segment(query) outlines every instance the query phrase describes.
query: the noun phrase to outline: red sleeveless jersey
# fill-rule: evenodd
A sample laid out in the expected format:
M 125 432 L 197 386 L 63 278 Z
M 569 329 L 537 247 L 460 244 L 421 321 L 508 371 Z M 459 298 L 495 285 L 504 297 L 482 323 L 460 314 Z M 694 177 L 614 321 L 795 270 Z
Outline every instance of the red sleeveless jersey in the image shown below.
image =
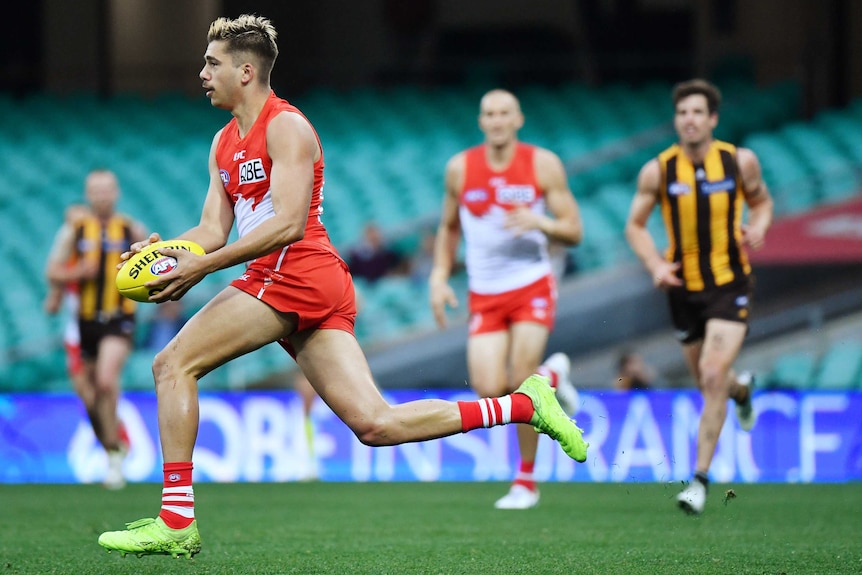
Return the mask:
M 547 247 L 547 237 L 539 229 L 517 234 L 506 227 L 506 214 L 519 207 L 525 207 L 538 214 L 545 214 L 545 201 L 544 192 L 537 178 L 534 159 L 537 147 L 519 142 L 509 166 L 497 172 L 488 165 L 485 144 L 465 150 L 465 166 L 464 183 L 459 196 L 459 218 L 465 241 L 465 255 L 470 291 L 483 294 L 501 293 L 524 287 L 552 273 Z
M 542 190 L 535 176 L 534 162 L 535 146 L 519 142 L 509 166 L 500 171 L 495 171 L 488 164 L 486 156 L 486 145 L 482 144 L 468 149 L 465 153 L 465 169 L 464 184 L 460 200 L 462 205 L 476 216 L 483 216 L 493 204 L 507 211 L 521 205 L 530 205 L 542 197 Z
M 267 152 L 266 134 L 269 122 L 280 112 L 296 113 L 309 120 L 295 107 L 272 91 L 255 123 L 244 137 L 240 137 L 238 123 L 234 117 L 223 129 L 216 148 L 216 160 L 227 197 L 233 206 L 238 232 L 241 238 L 264 221 L 275 215 L 271 200 L 270 181 L 272 161 Z M 318 246 L 335 254 L 335 249 L 321 220 L 324 177 L 324 163 L 323 150 L 317 133 L 309 121 L 322 154 L 314 166 L 313 189 L 304 238 L 295 244 L 307 244 L 302 247 Z M 282 261 L 288 245 L 254 261 L 269 268 L 278 269 L 278 262 Z

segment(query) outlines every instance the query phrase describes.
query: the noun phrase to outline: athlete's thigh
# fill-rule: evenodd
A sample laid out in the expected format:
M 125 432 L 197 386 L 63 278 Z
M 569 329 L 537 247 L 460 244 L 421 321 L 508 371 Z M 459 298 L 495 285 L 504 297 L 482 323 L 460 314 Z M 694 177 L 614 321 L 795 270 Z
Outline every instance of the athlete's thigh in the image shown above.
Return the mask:
M 132 347 L 131 341 L 129 337 L 120 335 L 106 335 L 100 340 L 97 357 L 95 362 L 96 376 L 98 382 L 108 382 L 117 384 L 123 367 Z
M 468 336 L 467 347 L 467 361 L 470 384 L 479 397 L 496 397 L 505 393 L 508 385 L 510 335 L 508 331 L 493 331 Z
M 296 330 L 296 316 L 279 312 L 267 304 L 236 288 L 228 286 L 185 323 L 172 342 L 158 355 L 168 357 L 183 369 L 200 377 L 228 361 L 286 336 Z
M 288 338 L 296 353 L 296 361 L 311 385 L 324 402 L 351 428 L 387 407 L 387 403 L 376 386 L 365 356 L 354 336 L 346 331 L 335 329 L 312 329 L 295 333 Z
M 83 358 L 81 368 L 79 372 L 71 377 L 71 381 L 74 389 L 78 396 L 88 405 L 92 400 L 96 391 L 95 384 L 96 363 L 94 359 Z
M 720 319 L 709 319 L 706 324 L 706 332 L 700 357 L 700 365 L 710 365 L 725 369 L 729 369 L 739 353 L 747 331 L 747 327 L 745 323 Z
M 510 363 L 512 372 L 509 391 L 513 391 L 522 381 L 534 373 L 543 360 L 549 335 L 549 328 L 545 325 L 533 322 L 518 322 L 513 324 L 510 330 L 511 339 Z
M 699 339 L 692 342 L 682 344 L 682 352 L 687 366 L 693 378 L 696 385 L 700 388 L 700 374 L 699 365 L 700 357 L 703 346 L 703 339 Z

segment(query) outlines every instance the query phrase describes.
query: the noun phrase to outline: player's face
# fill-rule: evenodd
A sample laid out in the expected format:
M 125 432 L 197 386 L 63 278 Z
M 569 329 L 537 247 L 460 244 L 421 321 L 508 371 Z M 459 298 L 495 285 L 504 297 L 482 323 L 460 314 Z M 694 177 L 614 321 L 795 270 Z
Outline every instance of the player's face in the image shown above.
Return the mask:
M 113 213 L 115 205 L 119 195 L 119 188 L 117 180 L 113 173 L 107 172 L 94 172 L 87 177 L 85 184 L 85 194 L 88 202 L 93 212 L 99 216 L 109 216 Z
M 211 104 L 216 107 L 230 109 L 233 103 L 233 99 L 238 89 L 241 70 L 233 65 L 233 59 L 226 49 L 226 43 L 222 41 L 212 41 L 208 46 L 204 57 L 205 63 L 199 75 L 202 81 L 202 86 L 206 90 L 206 94 L 211 100 Z
M 486 143 L 493 146 L 503 146 L 514 140 L 518 131 L 523 125 L 524 119 L 517 100 L 510 94 L 503 92 L 493 92 L 483 97 L 480 105 L 479 126 L 485 137 Z
M 693 94 L 682 99 L 677 103 L 674 120 L 674 125 L 682 145 L 698 145 L 712 138 L 712 132 L 717 125 L 718 117 L 716 113 L 710 113 L 706 96 L 699 94 Z

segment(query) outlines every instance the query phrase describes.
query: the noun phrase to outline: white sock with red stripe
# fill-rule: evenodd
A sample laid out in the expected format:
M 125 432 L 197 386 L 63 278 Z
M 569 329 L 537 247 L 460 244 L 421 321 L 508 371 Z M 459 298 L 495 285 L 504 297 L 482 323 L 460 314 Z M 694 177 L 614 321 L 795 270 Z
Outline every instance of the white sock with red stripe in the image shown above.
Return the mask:
M 194 520 L 194 493 L 192 485 L 192 472 L 193 466 L 192 462 L 170 462 L 163 465 L 164 478 L 162 504 L 159 516 L 170 529 L 182 529 L 190 525 Z
M 461 413 L 462 423 L 462 431 L 466 432 L 478 428 L 484 428 L 511 423 L 529 423 L 534 413 L 532 402 L 526 395 L 519 393 L 515 393 L 497 398 L 485 398 L 475 401 L 457 401 Z

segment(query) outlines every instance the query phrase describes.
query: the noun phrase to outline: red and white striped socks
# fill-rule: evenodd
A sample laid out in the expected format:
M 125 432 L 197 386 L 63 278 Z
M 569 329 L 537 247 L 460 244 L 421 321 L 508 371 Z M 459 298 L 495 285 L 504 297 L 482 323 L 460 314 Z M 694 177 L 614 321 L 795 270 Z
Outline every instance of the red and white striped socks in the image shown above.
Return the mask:
M 534 413 L 533 404 L 529 397 L 521 393 L 514 393 L 503 397 L 493 398 L 483 398 L 476 401 L 461 401 L 457 402 L 460 410 L 462 422 L 462 431 L 466 432 L 475 429 L 484 428 L 511 423 L 529 423 Z
M 189 526 L 194 520 L 194 491 L 192 485 L 192 462 L 172 462 L 164 464 L 163 468 L 164 476 L 162 504 L 159 516 L 170 529 L 182 529 Z

